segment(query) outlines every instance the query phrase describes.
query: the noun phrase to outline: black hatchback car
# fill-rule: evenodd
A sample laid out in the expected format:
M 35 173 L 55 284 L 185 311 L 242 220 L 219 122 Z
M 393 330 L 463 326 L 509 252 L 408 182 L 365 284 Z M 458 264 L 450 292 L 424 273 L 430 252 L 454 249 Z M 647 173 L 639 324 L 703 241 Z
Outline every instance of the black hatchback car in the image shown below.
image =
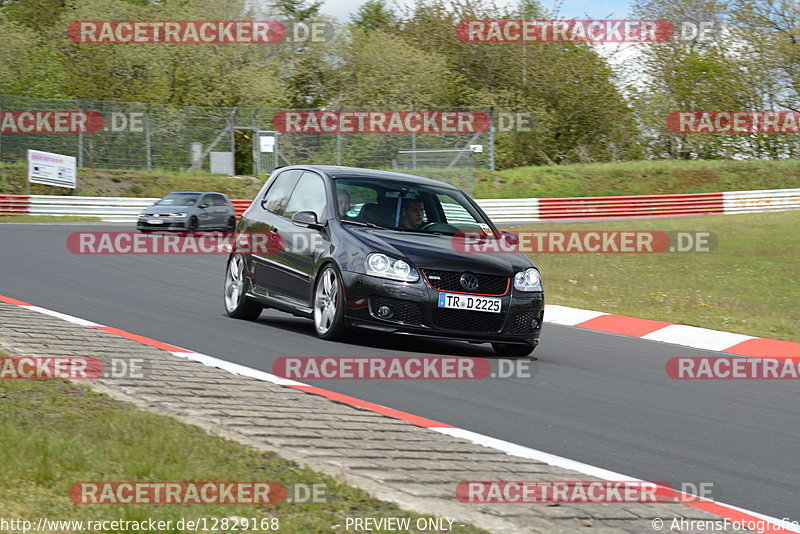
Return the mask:
M 313 319 L 317 335 L 324 339 L 343 339 L 354 329 L 425 336 L 491 344 L 500 356 L 525 356 L 538 344 L 543 317 L 544 300 L 541 276 L 529 258 L 517 252 L 504 252 L 497 247 L 468 252 L 456 243 L 465 233 L 499 241 L 510 237 L 500 232 L 475 202 L 459 189 L 440 181 L 392 172 L 329 166 L 291 166 L 275 170 L 237 225 L 236 250 L 229 256 L 223 295 L 228 316 L 255 320 L 266 307 Z M 259 239 L 274 245 L 255 249 L 251 244 Z

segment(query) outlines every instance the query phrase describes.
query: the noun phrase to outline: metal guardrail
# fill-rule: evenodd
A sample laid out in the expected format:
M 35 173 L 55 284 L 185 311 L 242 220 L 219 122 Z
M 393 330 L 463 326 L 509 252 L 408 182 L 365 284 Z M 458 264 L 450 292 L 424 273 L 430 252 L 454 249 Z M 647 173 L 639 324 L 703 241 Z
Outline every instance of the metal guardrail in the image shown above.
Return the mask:
M 493 221 L 504 223 L 521 223 L 545 220 L 562 220 L 672 216 L 766 212 L 800 209 L 800 189 L 782 189 L 715 193 L 605 197 L 494 199 L 477 199 L 478 203 Z M 56 196 L 46 195 L 0 195 L 0 214 L 17 214 L 93 216 L 109 222 L 133 222 L 140 211 L 155 202 L 157 198 L 101 197 Z M 233 203 L 239 217 L 253 201 L 247 199 L 234 199 Z

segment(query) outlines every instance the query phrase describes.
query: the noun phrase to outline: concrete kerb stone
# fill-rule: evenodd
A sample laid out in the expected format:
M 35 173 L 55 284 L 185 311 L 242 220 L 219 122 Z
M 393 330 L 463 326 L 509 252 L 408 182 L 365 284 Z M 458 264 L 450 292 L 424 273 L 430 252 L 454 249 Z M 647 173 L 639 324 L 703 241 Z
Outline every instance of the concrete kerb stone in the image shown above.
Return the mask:
M 60 319 L 0 302 L 0 348 L 15 356 L 48 356 L 50 350 L 108 360 L 114 355 L 109 346 L 147 360 L 158 375 L 135 380 L 101 379 L 81 382 L 118 400 L 195 425 L 212 434 L 261 450 L 274 452 L 284 458 L 368 491 L 373 496 L 414 512 L 449 517 L 493 532 L 544 534 L 572 533 L 591 524 L 593 532 L 652 532 L 651 520 L 655 517 L 688 517 L 698 519 L 719 519 L 714 515 L 680 504 L 606 504 L 582 505 L 464 504 L 455 499 L 454 488 L 462 480 L 590 480 L 594 477 L 514 456 L 355 407 L 205 365 L 95 329 L 68 323 Z M 47 334 L 53 328 L 59 329 L 57 339 Z M 195 389 L 202 380 L 209 380 L 204 389 Z M 270 415 L 269 404 L 282 406 Z M 183 383 L 183 377 L 192 375 L 191 383 Z

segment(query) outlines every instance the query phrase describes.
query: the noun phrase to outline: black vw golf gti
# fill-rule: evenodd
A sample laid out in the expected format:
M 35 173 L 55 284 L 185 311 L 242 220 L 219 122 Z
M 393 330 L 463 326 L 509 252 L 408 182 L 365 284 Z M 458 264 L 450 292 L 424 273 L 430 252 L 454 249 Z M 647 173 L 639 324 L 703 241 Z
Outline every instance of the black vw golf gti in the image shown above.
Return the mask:
M 355 329 L 461 340 L 476 343 L 491 343 L 498 355 L 525 356 L 538 344 L 543 315 L 544 298 L 540 273 L 527 257 L 506 246 L 464 247 L 464 236 L 480 236 L 483 243 L 513 242 L 513 235 L 500 232 L 472 199 L 460 190 L 440 181 L 392 172 L 329 166 L 290 166 L 276 170 L 242 217 L 237 227 L 236 248 L 228 260 L 223 300 L 229 317 L 255 320 L 266 307 L 313 319 L 317 335 L 328 340 L 343 339 Z

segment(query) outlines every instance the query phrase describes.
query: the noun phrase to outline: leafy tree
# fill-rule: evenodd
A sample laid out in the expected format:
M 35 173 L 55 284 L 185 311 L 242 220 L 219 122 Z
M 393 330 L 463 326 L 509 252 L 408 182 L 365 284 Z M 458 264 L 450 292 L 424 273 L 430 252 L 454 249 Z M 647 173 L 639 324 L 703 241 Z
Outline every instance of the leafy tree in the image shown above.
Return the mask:
M 312 1 L 302 0 L 271 0 L 270 5 L 276 9 L 282 14 L 290 19 L 297 21 L 305 21 L 319 16 L 320 9 L 325 0 Z
M 351 16 L 351 23 L 356 27 L 364 31 L 381 30 L 386 31 L 397 25 L 398 21 L 396 16 L 393 11 L 386 6 L 385 0 L 368 0 L 360 6 L 355 14 Z

